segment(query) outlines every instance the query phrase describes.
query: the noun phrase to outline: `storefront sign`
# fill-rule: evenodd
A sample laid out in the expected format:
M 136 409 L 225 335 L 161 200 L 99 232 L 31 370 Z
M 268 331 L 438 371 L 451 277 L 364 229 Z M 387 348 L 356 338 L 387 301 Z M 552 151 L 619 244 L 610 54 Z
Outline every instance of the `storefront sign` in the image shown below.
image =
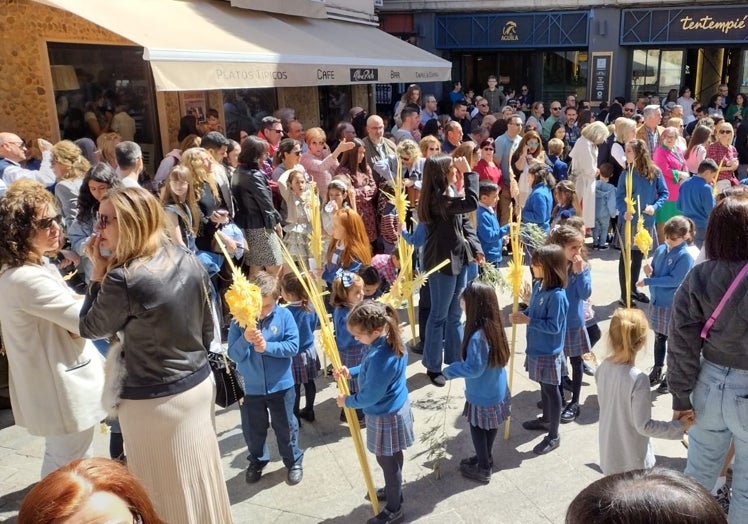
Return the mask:
M 350 82 L 360 82 L 369 83 L 378 81 L 378 69 L 374 68 L 359 68 L 355 69 L 350 69 Z
M 594 51 L 591 55 L 591 60 L 590 65 L 591 69 L 589 94 L 591 103 L 598 103 L 603 101 L 610 102 L 612 69 L 613 52 L 598 53 Z
M 725 44 L 734 43 L 739 44 L 748 42 L 748 16 L 745 6 L 701 6 L 703 7 L 660 9 L 632 9 L 623 11 L 620 45 L 657 44 Z
M 588 11 L 563 11 L 559 12 L 547 12 L 502 14 L 436 15 L 436 48 L 453 50 L 460 49 L 542 48 L 583 48 L 588 46 Z

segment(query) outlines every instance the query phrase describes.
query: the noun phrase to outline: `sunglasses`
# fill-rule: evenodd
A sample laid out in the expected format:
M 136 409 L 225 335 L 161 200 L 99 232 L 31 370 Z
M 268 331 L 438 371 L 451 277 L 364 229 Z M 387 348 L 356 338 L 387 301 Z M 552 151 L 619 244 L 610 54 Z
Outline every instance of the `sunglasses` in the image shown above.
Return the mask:
M 732 131 L 732 130 L 725 129 L 721 129 L 720 131 L 719 129 L 719 134 L 724 134 L 726 135 L 734 133 Z
M 440 148 L 438 147 L 430 147 L 429 146 L 428 151 L 436 152 L 440 151 Z
M 561 107 L 551 107 L 550 109 L 553 111 L 560 111 L 561 109 Z
M 489 146 L 481 148 L 485 151 L 492 151 L 496 150 L 492 147 L 488 147 Z
M 116 217 L 111 217 L 97 212 L 96 217 L 96 224 L 99 229 L 103 230 L 107 228 L 111 221 L 117 221 Z
M 539 142 L 529 142 L 527 143 L 528 147 L 537 147 L 539 146 Z
M 54 223 L 59 227 L 62 222 L 62 215 L 58 214 L 57 216 L 51 217 L 42 218 L 42 219 L 33 218 L 32 222 L 38 230 L 47 230 L 51 228 Z

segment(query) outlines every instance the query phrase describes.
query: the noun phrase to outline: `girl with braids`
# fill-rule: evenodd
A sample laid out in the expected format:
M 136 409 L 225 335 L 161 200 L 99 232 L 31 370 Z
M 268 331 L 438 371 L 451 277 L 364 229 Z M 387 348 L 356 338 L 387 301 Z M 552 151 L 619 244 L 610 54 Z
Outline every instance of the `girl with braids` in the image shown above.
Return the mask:
M 366 418 L 367 436 L 367 447 L 375 456 L 384 473 L 385 487 L 377 492 L 378 499 L 387 501 L 386 507 L 376 516 L 368 520 L 366 524 L 397 523 L 404 521 L 402 505 L 402 479 L 403 451 L 414 442 L 413 419 L 406 384 L 406 373 L 407 359 L 404 345 L 400 337 L 397 312 L 390 306 L 379 302 L 365 301 L 352 308 L 347 318 L 347 328 L 356 340 L 369 347 L 360 365 L 349 369 L 344 367 L 335 372 L 335 378 L 358 376 L 359 391 L 352 395 L 338 395 L 337 402 L 339 407 L 363 409 Z
M 462 475 L 479 482 L 488 483 L 491 477 L 493 461 L 491 450 L 500 425 L 510 414 L 510 394 L 507 384 L 507 374 L 504 368 L 509 360 L 510 352 L 501 318 L 497 296 L 493 287 L 479 280 L 473 280 L 462 293 L 462 304 L 466 313 L 465 334 L 462 344 L 462 360 L 445 368 L 444 374 L 447 379 L 465 377 L 466 401 L 463 415 L 467 417 L 470 425 L 470 431 L 476 455 L 461 461 L 460 468 Z

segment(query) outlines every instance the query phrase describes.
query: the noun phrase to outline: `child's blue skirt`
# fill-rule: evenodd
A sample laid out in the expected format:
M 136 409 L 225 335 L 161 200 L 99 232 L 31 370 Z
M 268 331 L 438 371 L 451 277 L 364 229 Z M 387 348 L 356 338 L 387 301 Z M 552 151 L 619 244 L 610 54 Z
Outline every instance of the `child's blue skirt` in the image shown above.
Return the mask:
M 561 384 L 561 378 L 565 373 L 565 357 L 562 352 L 557 355 L 527 356 L 525 364 L 530 379 L 542 383 L 556 385 Z
M 297 355 L 293 357 L 292 364 L 292 372 L 295 384 L 305 384 L 314 380 L 318 375 L 321 368 L 319 359 L 314 344 L 305 349 L 300 351 Z
M 415 440 L 413 426 L 413 416 L 409 400 L 396 412 L 382 415 L 365 415 L 367 438 L 367 449 L 378 456 L 391 456 L 411 446 Z
M 490 406 L 479 406 L 466 401 L 463 414 L 467 418 L 470 425 L 486 430 L 494 429 L 498 429 L 503 422 L 511 416 L 511 395 L 508 389 L 505 398 L 497 404 Z
M 590 343 L 588 334 L 585 326 L 581 326 L 577 328 L 568 329 L 565 334 L 564 347 L 564 355 L 567 357 L 576 357 L 590 352 Z
M 668 335 L 669 324 L 671 317 L 671 308 L 658 306 L 651 304 L 647 310 L 647 317 L 651 329 L 656 333 Z

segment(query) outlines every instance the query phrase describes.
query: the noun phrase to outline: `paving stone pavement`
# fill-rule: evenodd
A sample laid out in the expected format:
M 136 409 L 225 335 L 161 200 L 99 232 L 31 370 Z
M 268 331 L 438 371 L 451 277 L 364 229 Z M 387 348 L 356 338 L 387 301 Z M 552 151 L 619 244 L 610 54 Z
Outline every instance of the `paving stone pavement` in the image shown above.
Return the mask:
M 585 376 L 582 392 L 582 408 L 578 421 L 560 426 L 561 447 L 545 456 L 534 456 L 532 448 L 544 434 L 525 431 L 520 423 L 538 414 L 539 385 L 529 380 L 523 368 L 525 343 L 524 328 L 519 326 L 515 353 L 511 433 L 508 441 L 499 436 L 493 450 L 495 466 L 491 484 L 483 485 L 464 479 L 459 472 L 459 459 L 473 454 L 467 422 L 461 415 L 464 402 L 463 380 L 450 381 L 444 389 L 431 386 L 417 355 L 409 354 L 408 383 L 418 441 L 405 452 L 404 479 L 404 509 L 407 522 L 431 523 L 494 522 L 531 524 L 563 522 L 567 506 L 581 489 L 600 477 L 597 428 L 598 406 L 594 377 Z M 339 410 L 335 405 L 336 387 L 330 378 L 319 377 L 315 423 L 304 422 L 300 434 L 300 445 L 305 451 L 303 482 L 295 487 L 286 484 L 286 471 L 279 459 L 272 429 L 268 435 L 273 460 L 265 469 L 262 479 L 254 485 L 245 484 L 246 454 L 237 406 L 217 410 L 216 425 L 233 515 L 235 523 L 357 523 L 371 517 L 371 506 L 364 498 L 366 488 L 347 426 L 338 422 Z M 10 410 L 0 411 L 0 524 L 12 522 L 24 496 L 39 478 L 44 441 L 14 425 Z M 606 356 L 607 326 L 619 298 L 617 275 L 618 251 L 590 252 L 593 281 L 593 305 L 604 336 L 593 350 L 599 360 Z M 654 440 L 658 464 L 680 470 L 685 467 L 686 450 L 679 441 Z M 438 474 L 428 455 L 429 446 L 418 438 L 430 428 L 443 424 L 448 436 L 445 458 L 438 463 Z M 655 419 L 671 419 L 670 396 L 657 395 L 653 392 Z M 653 336 L 639 359 L 639 368 L 648 369 L 652 364 Z M 97 433 L 95 445 L 97 455 L 108 456 L 108 436 Z M 372 454 L 366 452 L 376 486 L 383 486 L 382 476 Z M 510 298 L 502 293 L 499 302 L 508 314 Z M 410 329 L 403 329 L 403 334 L 410 338 Z

